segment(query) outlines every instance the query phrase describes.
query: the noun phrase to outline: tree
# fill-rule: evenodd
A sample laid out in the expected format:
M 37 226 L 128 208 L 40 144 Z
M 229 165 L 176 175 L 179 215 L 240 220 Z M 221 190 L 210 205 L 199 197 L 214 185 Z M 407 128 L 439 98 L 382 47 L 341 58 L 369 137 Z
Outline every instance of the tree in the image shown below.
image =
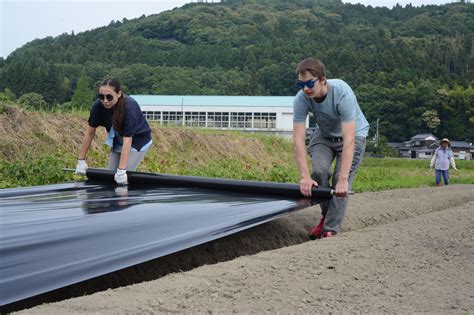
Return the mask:
M 17 96 L 10 90 L 12 89 L 6 88 L 4 90 L 4 94 L 11 100 L 13 101 L 17 99 Z
M 57 65 L 53 63 L 48 63 L 47 68 L 47 75 L 43 79 L 41 84 L 39 84 L 40 92 L 48 103 L 52 104 L 64 101 L 61 94 L 61 86 L 62 78 Z
M 6 93 L 0 92 L 0 93 L 0 103 L 6 103 L 10 101 L 12 100 L 5 94 Z
M 436 110 L 426 110 L 422 115 L 422 119 L 426 124 L 430 131 L 435 134 L 441 122 L 438 116 L 438 114 Z
M 73 108 L 89 108 L 94 98 L 94 94 L 89 86 L 89 82 L 90 78 L 83 73 L 79 79 L 71 100 L 71 104 Z
M 393 148 L 388 145 L 388 141 L 386 137 L 382 136 L 377 143 L 373 140 L 369 139 L 367 142 L 367 146 L 366 151 L 375 154 L 376 156 L 393 157 L 397 157 L 398 155 L 398 150 L 395 148 Z
M 212 4 L 188 4 L 178 9 L 132 20 L 126 20 L 87 32 L 35 40 L 16 50 L 6 59 L 0 58 L 0 91 L 9 88 L 17 95 L 33 92 L 40 93 L 48 103 L 70 101 L 82 70 L 88 76 L 87 82 L 93 89 L 106 76 L 113 75 L 121 81 L 125 92 L 131 94 L 159 93 L 164 94 L 294 95 L 295 64 L 306 57 L 317 57 L 326 64 L 328 79 L 341 78 L 357 91 L 357 98 L 368 120 L 373 121 L 380 118 L 384 136 L 391 141 L 403 141 L 428 127 L 421 114 L 434 109 L 438 114 L 441 123 L 437 129 L 438 136 L 447 135 L 451 138 L 472 138 L 474 119 L 472 88 L 467 88 L 474 80 L 473 27 L 474 13 L 472 4 L 415 7 L 398 5 L 393 9 L 345 4 L 338 0 L 227 0 Z M 445 84 L 450 97 L 436 94 Z M 88 96 L 75 106 L 82 107 L 93 98 Z M 81 93 L 79 86 L 75 98 L 76 104 Z M 462 87 L 465 91 L 454 91 L 456 86 Z

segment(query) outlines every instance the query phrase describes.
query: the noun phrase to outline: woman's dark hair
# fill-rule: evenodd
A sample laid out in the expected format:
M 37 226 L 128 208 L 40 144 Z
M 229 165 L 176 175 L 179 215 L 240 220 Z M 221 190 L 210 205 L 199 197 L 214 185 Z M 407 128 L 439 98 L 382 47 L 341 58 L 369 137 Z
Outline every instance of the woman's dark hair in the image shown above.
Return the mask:
M 117 101 L 117 103 L 114 107 L 114 109 L 112 121 L 113 126 L 116 131 L 122 131 L 124 116 L 125 99 L 125 95 L 123 92 L 122 94 Z M 105 78 L 100 85 L 101 86 L 108 86 L 113 88 L 116 93 L 120 92 L 121 90 L 121 86 L 119 82 L 114 78 Z

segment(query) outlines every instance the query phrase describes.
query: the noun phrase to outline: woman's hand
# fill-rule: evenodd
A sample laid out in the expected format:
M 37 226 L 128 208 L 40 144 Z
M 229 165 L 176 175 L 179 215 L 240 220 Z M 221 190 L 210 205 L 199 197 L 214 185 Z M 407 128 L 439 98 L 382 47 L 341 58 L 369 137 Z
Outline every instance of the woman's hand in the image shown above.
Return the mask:
M 77 166 L 76 167 L 75 174 L 83 176 L 87 175 L 86 174 L 86 173 L 88 166 L 85 160 L 78 160 Z
M 128 185 L 128 178 L 125 169 L 122 169 L 118 168 L 114 177 L 114 179 L 118 185 Z

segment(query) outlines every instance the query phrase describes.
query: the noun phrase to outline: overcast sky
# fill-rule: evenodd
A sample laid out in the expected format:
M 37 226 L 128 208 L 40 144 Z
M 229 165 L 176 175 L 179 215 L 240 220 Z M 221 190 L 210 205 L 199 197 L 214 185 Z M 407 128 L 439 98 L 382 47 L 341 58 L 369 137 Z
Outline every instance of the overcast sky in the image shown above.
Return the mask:
M 37 38 L 44 38 L 48 36 L 55 36 L 73 31 L 77 33 L 107 25 L 113 20 L 131 19 L 146 15 L 154 14 L 181 6 L 187 3 L 197 1 L 181 0 L 59 0 L 0 0 L 0 57 L 6 58 L 12 51 Z M 411 3 L 416 6 L 424 4 L 443 4 L 452 2 L 452 0 L 343 0 L 343 2 L 360 3 L 367 5 L 392 7 L 397 3 L 404 5 Z

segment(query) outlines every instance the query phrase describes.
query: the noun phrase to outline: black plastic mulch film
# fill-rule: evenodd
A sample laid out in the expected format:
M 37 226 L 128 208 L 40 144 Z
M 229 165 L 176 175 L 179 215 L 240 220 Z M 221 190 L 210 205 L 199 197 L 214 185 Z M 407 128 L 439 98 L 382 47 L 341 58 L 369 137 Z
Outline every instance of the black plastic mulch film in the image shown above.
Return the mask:
M 312 199 L 302 197 L 297 184 L 289 184 L 142 173 L 128 172 L 129 186 L 116 186 L 113 179 L 114 172 L 100 169 L 90 169 L 86 172 L 89 180 L 84 183 L 70 183 L 23 188 L 5 189 L 0 190 L 0 305 L 7 305 L 27 298 L 150 260 L 232 234 L 269 221 L 296 210 L 310 206 L 332 197 L 330 188 L 314 188 Z

